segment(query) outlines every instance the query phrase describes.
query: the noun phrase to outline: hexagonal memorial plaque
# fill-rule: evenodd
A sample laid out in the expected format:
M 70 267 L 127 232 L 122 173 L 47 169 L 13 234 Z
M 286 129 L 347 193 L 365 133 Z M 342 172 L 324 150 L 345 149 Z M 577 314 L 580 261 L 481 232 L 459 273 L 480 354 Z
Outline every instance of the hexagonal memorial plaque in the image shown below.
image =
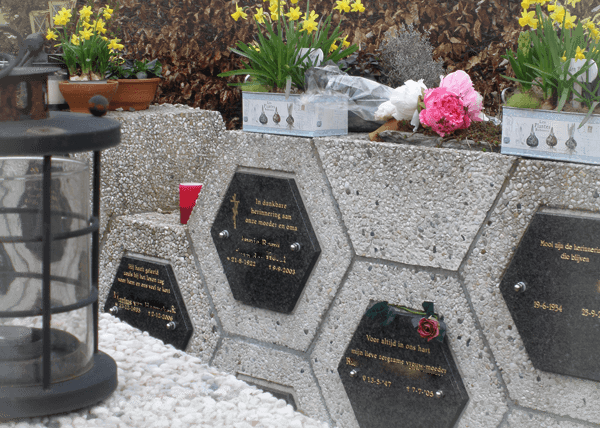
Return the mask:
M 292 313 L 321 251 L 294 179 L 268 176 L 237 172 L 231 181 L 211 229 L 211 233 L 234 298 L 248 305 L 284 313 Z
M 500 289 L 534 367 L 546 371 L 600 381 L 600 290 L 600 216 L 596 214 L 581 213 L 565 210 L 545 209 L 535 214 L 525 232 L 501 282 Z
M 432 427 L 449 428 L 455 425 L 468 401 L 468 396 L 449 349 L 446 337 L 443 341 L 422 339 L 416 326 L 421 317 L 388 305 L 383 301 L 371 306 L 362 318 L 338 366 L 338 371 L 360 428 L 387 428 L 406 424 L 412 428 L 428 428 Z
M 193 332 L 193 327 L 180 291 L 171 265 L 167 262 L 140 256 L 129 255 L 122 257 L 104 307 L 104 311 L 110 313 L 134 327 L 144 331 L 148 331 L 150 335 L 172 345 L 178 349 L 185 350 Z

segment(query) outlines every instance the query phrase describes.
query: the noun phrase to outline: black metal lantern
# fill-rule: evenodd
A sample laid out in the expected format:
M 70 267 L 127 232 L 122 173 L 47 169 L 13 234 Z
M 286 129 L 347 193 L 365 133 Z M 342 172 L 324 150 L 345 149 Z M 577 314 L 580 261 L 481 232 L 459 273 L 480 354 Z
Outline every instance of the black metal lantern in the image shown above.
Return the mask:
M 97 403 L 111 394 L 117 388 L 117 368 L 113 359 L 98 349 L 98 299 L 100 180 L 100 151 L 120 143 L 120 123 L 114 120 L 85 114 L 50 112 L 44 107 L 46 118 L 22 120 L 24 113 L 0 120 L 0 419 L 40 416 L 71 411 Z M 8 66 L 0 69 L 0 94 L 8 94 L 7 88 L 19 79 L 27 80 L 29 75 L 40 81 L 40 68 L 14 67 L 26 55 L 22 48 L 18 57 L 11 60 Z M 93 183 L 92 212 L 90 216 L 88 168 L 86 164 L 59 155 L 93 150 Z M 32 97 L 38 88 L 31 86 Z

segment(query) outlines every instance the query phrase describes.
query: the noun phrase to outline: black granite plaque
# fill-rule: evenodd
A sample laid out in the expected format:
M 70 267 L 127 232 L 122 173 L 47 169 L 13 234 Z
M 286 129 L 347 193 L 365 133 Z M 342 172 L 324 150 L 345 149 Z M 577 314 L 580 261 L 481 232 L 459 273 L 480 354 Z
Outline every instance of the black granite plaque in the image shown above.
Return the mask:
M 500 284 L 500 289 L 534 367 L 546 371 L 600 381 L 600 290 L 600 216 L 559 210 L 544 210 L 534 215 Z
M 422 316 L 410 314 L 380 303 L 387 309 L 373 317 L 373 311 L 367 311 L 361 320 L 338 366 L 338 371 L 360 428 L 387 428 L 404 425 L 414 428 L 453 427 L 468 401 L 468 396 L 449 349 L 446 338 L 441 342 L 435 339 L 429 341 L 421 337 L 415 325 Z
M 248 305 L 284 313 L 292 313 L 321 251 L 304 206 L 294 179 L 258 175 L 238 172 L 233 177 L 211 229 L 211 233 L 234 298 Z
M 150 335 L 161 340 L 166 344 L 170 344 L 184 351 L 194 330 L 170 264 L 158 262 L 131 256 L 124 256 L 121 261 L 104 307 L 104 311 L 112 314 L 136 328 L 144 331 L 148 331 Z

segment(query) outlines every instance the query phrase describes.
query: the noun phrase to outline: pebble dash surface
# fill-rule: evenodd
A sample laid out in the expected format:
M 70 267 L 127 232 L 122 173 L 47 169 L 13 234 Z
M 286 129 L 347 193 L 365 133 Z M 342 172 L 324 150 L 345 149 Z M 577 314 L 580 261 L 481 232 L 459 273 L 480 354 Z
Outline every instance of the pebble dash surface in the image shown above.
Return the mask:
M 1 428 L 24 428 L 28 427 L 53 428 L 104 427 L 121 428 L 183 428 L 188 427 L 207 428 L 211 427 L 254 428 L 330 428 L 327 423 L 317 421 L 293 410 L 291 406 L 267 393 L 203 363 L 199 359 L 162 342 L 105 313 L 100 313 L 99 318 L 99 348 L 117 362 L 119 383 L 117 389 L 110 397 L 94 406 L 70 413 L 38 418 L 28 418 L 0 423 Z

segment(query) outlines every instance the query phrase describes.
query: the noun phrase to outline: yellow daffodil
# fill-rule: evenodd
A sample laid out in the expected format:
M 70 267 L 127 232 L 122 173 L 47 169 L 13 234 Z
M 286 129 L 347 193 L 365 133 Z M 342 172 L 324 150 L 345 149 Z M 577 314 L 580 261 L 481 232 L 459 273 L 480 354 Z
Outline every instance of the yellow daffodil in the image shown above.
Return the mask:
M 554 11 L 550 16 L 550 17 L 554 22 L 559 24 L 561 26 L 564 19 L 566 10 L 563 6 L 557 6 Z
M 89 20 L 91 15 L 92 15 L 91 6 L 85 6 L 80 10 L 79 14 L 81 18 L 85 21 L 87 21 Z
M 304 16 L 304 20 L 312 21 L 316 21 L 316 20 L 319 16 L 314 10 L 309 13 L 311 14 L 307 16 L 306 12 Z
M 577 18 L 577 17 L 573 15 L 573 17 L 567 10 L 564 22 L 564 28 L 569 29 L 575 28 L 576 26 L 575 21 Z
M 532 27 L 534 29 L 536 29 L 538 24 L 538 20 L 534 18 L 535 14 L 535 11 L 532 11 L 528 12 L 525 10 L 522 11 L 522 16 L 519 20 L 519 24 L 523 27 L 527 26 L 528 25 Z
M 349 42 L 346 40 L 348 36 L 345 36 L 342 40 L 341 38 L 342 46 L 344 49 L 350 46 L 350 42 Z
M 107 29 L 105 27 L 105 22 L 101 19 L 100 19 L 96 22 L 95 20 L 93 24 L 96 32 L 99 33 L 105 34 L 107 31 Z
M 70 11 L 67 11 L 69 14 L 64 13 L 64 7 L 63 10 L 62 10 L 56 14 L 53 18 L 55 26 L 66 26 L 70 18 Z
M 120 39 L 114 38 L 115 39 L 111 39 L 109 44 L 108 47 L 109 49 L 116 50 L 122 50 L 124 47 L 124 45 L 117 43 L 121 40 Z
M 260 48 L 255 41 L 254 43 L 250 45 L 250 48 L 254 49 L 256 52 L 260 52 Z
M 101 36 L 102 40 L 106 41 L 110 41 L 109 40 L 106 36 Z
M 365 11 L 365 8 L 361 1 L 362 0 L 355 0 L 355 1 L 352 5 L 352 11 L 355 12 L 359 12 L 361 13 Z
M 83 40 L 88 40 L 92 37 L 94 33 L 88 29 L 86 29 L 79 31 L 82 41 Z
M 582 21 L 582 26 L 589 31 L 591 31 L 594 27 L 595 29 L 595 25 L 593 21 L 589 20 L 589 18 L 585 20 L 585 22 Z
M 111 9 L 107 6 L 106 6 L 103 11 L 103 17 L 107 20 L 109 20 L 111 17 L 114 11 L 115 10 Z
M 290 0 L 291 4 L 297 4 L 299 0 Z
M 79 46 L 80 42 L 79 43 L 79 38 L 74 34 L 73 34 L 71 39 L 71 43 L 74 45 Z
M 52 29 L 48 29 L 46 37 L 47 40 L 56 40 L 58 36 Z
M 290 20 L 294 21 L 298 20 L 301 16 L 302 14 L 300 11 L 300 7 L 295 7 L 297 8 L 290 7 L 289 12 L 284 15 L 290 19 Z
M 276 22 L 283 11 L 282 10 L 281 3 L 280 3 L 276 1 L 272 1 L 269 6 L 269 10 L 271 14 L 271 20 Z
M 316 29 L 318 25 L 317 24 L 314 20 L 306 20 L 302 22 L 302 27 L 301 31 L 305 31 L 309 34 L 311 34 Z
M 265 21 L 263 8 L 258 8 L 256 11 L 256 13 L 254 15 L 255 20 L 259 23 L 261 24 Z
M 567 58 L 566 57 L 566 51 L 564 51 L 563 56 L 561 58 L 562 61 L 565 62 L 566 62 Z
M 527 10 L 530 6 L 530 0 L 523 0 L 521 3 L 521 7 L 525 10 Z
M 67 19 L 69 19 L 73 16 L 72 15 L 71 9 L 67 9 L 64 7 L 58 12 L 60 13 L 65 16 L 66 16 Z
M 538 0 L 537 3 L 538 3 L 542 6 L 546 5 L 545 4 L 550 2 L 550 0 Z
M 331 53 L 338 49 L 338 47 L 335 43 L 334 41 L 330 47 L 329 52 Z
M 338 10 L 341 12 L 349 12 L 351 8 L 349 2 L 351 0 L 337 0 L 336 3 L 337 6 L 333 8 L 335 9 L 333 10 Z
M 247 14 L 243 12 L 243 8 L 239 7 L 236 2 L 236 12 L 231 15 L 234 20 L 237 21 L 241 16 L 244 20 L 245 19 L 247 18 Z
M 596 28 L 594 28 L 590 30 L 590 34 L 591 36 L 597 44 L 600 40 L 600 30 Z
M 581 49 L 578 45 L 575 56 L 575 59 L 580 60 L 585 59 L 585 49 Z

